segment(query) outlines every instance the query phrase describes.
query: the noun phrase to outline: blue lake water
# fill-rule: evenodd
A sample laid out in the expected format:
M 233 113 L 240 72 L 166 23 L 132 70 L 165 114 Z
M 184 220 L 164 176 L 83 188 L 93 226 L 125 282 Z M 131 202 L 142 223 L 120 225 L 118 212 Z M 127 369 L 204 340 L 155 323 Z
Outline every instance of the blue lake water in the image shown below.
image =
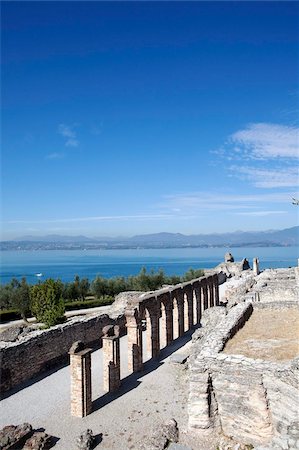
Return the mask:
M 161 249 L 105 250 L 82 250 L 78 251 L 74 250 L 64 251 L 60 250 L 42 251 L 4 251 L 0 253 L 1 263 L 1 283 L 9 282 L 12 277 L 20 278 L 24 276 L 29 283 L 35 283 L 39 280 L 43 280 L 50 277 L 55 279 L 59 278 L 64 282 L 73 280 L 75 275 L 92 279 L 99 275 L 103 277 L 126 276 L 137 274 L 144 265 L 148 270 L 152 269 L 157 270 L 162 268 L 167 275 L 181 275 L 190 268 L 212 268 L 224 260 L 224 254 L 230 250 L 236 261 L 246 257 L 252 266 L 252 257 L 259 257 L 261 268 L 271 268 L 297 266 L 298 247 L 276 247 L 240 248 L 230 249 L 220 248 Z M 36 273 L 43 273 L 42 277 L 37 277 Z

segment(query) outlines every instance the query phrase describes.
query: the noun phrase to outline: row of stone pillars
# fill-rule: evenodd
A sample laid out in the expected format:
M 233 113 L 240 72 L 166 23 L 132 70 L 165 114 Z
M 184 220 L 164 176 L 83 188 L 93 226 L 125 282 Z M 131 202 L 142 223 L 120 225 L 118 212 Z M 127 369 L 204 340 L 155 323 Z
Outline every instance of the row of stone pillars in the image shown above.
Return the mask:
M 195 280 L 191 282 L 181 284 L 169 289 L 157 291 L 143 296 L 137 305 L 133 304 L 126 310 L 126 321 L 128 340 L 128 362 L 130 371 L 135 372 L 142 370 L 143 365 L 142 322 L 146 318 L 148 334 L 150 335 L 147 340 L 148 348 L 152 358 L 157 358 L 159 354 L 161 347 L 170 345 L 173 340 L 181 336 L 187 331 L 193 328 L 196 324 L 200 323 L 202 311 L 210 307 L 219 306 L 219 297 L 218 274 Z M 160 317 L 162 320 L 162 326 L 160 331 L 159 322 Z
M 137 302 L 128 305 L 125 313 L 128 341 L 128 364 L 130 372 L 137 372 L 143 369 L 143 355 L 142 336 L 144 320 L 147 321 L 148 343 L 148 347 L 152 358 L 157 358 L 160 352 L 161 344 L 167 346 L 177 337 L 181 337 L 185 332 L 193 328 L 196 324 L 200 323 L 202 311 L 210 307 L 219 305 L 219 297 L 218 276 L 205 277 L 167 289 L 154 292 L 140 297 Z M 71 382 L 71 415 L 79 417 L 84 417 L 92 411 L 91 386 L 91 349 L 86 349 L 81 342 L 75 342 L 70 350 Z M 119 327 L 111 325 L 103 328 L 102 346 L 103 350 L 103 379 L 104 391 L 109 392 L 116 391 L 120 386 L 120 350 Z M 162 325 L 160 337 L 160 317 Z

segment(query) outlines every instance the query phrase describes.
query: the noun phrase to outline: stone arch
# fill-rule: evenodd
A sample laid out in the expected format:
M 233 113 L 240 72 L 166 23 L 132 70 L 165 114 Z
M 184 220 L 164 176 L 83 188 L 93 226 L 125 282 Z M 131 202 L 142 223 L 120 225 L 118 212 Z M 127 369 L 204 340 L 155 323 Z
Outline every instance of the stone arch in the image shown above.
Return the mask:
M 173 311 L 172 300 L 169 289 L 166 291 L 161 293 L 157 298 L 158 305 L 160 308 L 161 313 L 160 316 L 160 349 L 170 344 L 173 340 Z

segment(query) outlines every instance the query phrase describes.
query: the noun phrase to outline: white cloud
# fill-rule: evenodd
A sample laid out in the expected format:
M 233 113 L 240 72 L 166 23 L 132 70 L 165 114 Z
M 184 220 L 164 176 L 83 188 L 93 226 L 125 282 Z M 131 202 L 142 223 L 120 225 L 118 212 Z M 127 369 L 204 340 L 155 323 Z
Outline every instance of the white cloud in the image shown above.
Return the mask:
M 231 148 L 230 150 L 237 156 L 243 155 L 242 156 L 249 159 L 265 159 L 288 158 L 299 158 L 299 131 L 298 127 L 267 123 L 254 123 L 249 125 L 244 129 L 236 132 L 230 136 L 228 143 Z
M 290 187 L 294 187 L 298 186 L 299 182 L 299 173 L 297 167 L 287 167 L 280 169 L 260 169 L 255 167 L 243 166 L 238 166 L 234 165 L 229 168 L 233 175 L 241 179 L 245 179 L 251 181 L 255 187 L 262 188 L 271 188 Z
M 77 138 L 76 133 L 73 129 L 73 127 L 64 124 L 60 124 L 58 128 L 59 134 L 60 134 L 66 139 L 65 142 L 65 146 L 69 147 L 69 146 L 73 147 L 77 147 L 79 144 L 79 142 Z

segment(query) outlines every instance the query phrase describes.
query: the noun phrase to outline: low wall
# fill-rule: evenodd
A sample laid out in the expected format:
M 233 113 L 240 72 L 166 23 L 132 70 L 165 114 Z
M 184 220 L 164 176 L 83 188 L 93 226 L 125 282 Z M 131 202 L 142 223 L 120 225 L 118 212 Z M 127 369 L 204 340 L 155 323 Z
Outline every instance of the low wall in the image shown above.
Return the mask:
M 104 326 L 112 324 L 120 326 L 121 333 L 125 335 L 125 318 L 123 315 L 113 319 L 106 314 L 98 316 L 74 318 L 63 324 L 50 328 L 52 329 L 35 331 L 21 338 L 16 342 L 0 342 L 0 366 L 1 392 L 5 392 L 18 385 L 25 382 L 47 370 L 59 364 L 68 362 L 68 353 L 71 346 L 75 341 L 82 341 L 87 345 L 95 349 L 101 345 L 102 330 Z

